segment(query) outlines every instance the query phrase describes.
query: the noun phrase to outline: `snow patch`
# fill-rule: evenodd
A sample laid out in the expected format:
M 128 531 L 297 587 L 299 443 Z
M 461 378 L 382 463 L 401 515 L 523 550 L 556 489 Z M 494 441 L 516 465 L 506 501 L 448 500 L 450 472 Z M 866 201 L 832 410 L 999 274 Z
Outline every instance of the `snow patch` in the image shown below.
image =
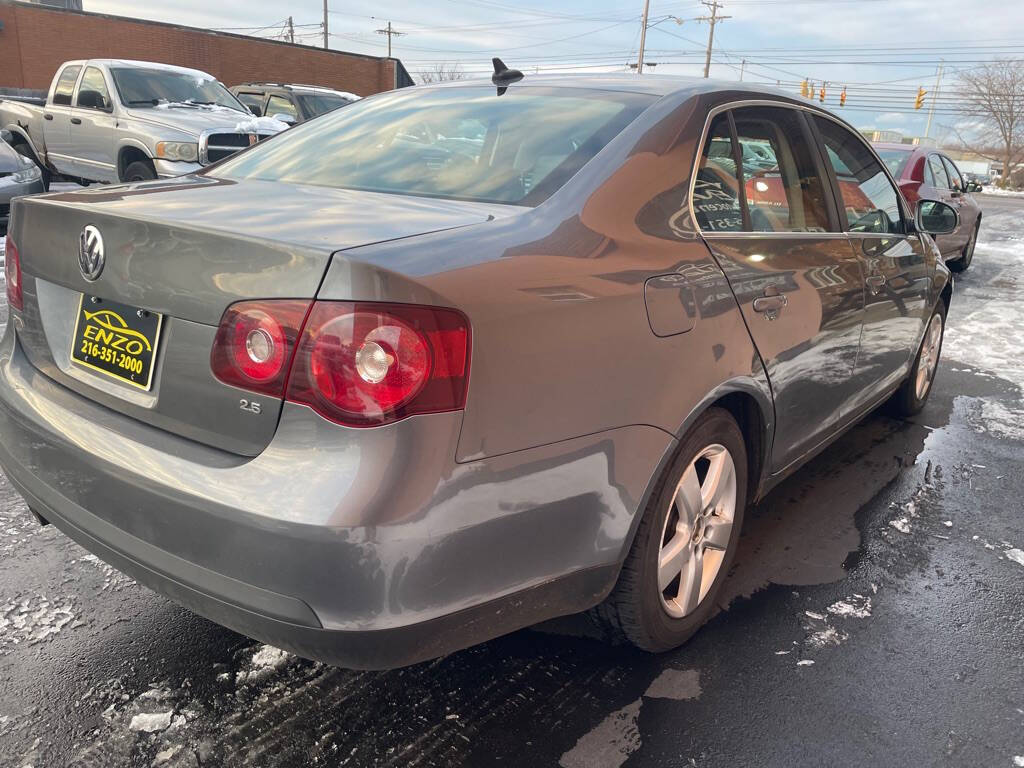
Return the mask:
M 238 122 L 233 129 L 237 132 L 247 133 L 252 132 L 263 132 L 278 133 L 289 128 L 288 124 L 270 117 L 258 117 L 254 116 L 247 120 Z
M 133 716 L 128 728 L 133 731 L 152 733 L 165 730 L 170 727 L 173 716 L 173 711 L 158 713 L 144 713 Z
M 1014 766 L 1018 768 L 1024 768 L 1024 756 L 1015 756 L 1013 759 Z
M 32 645 L 50 640 L 76 619 L 76 615 L 72 601 L 66 598 L 62 603 L 53 602 L 45 596 L 12 601 L 0 605 L 0 655 L 4 652 L 5 647 L 25 643 Z
M 831 625 L 827 625 L 826 627 L 818 631 L 814 632 L 806 638 L 806 645 L 812 648 L 817 649 L 829 646 L 838 646 L 848 639 L 848 634 L 837 629 Z
M 797 660 L 796 665 L 799 666 L 809 666 L 815 664 L 814 660 L 806 659 L 802 659 L 798 661 Z
M 1011 548 L 1005 551 L 1006 557 L 1022 566 L 1024 566 L 1024 551 L 1018 548 Z
M 911 532 L 908 517 L 902 517 L 892 520 L 887 524 L 901 533 L 908 534 Z
M 238 671 L 237 680 L 238 684 L 262 682 L 272 676 L 280 669 L 289 663 L 294 658 L 291 654 L 272 646 L 264 645 L 251 656 L 249 670 Z
M 855 594 L 847 600 L 841 600 L 834 603 L 826 609 L 831 615 L 847 618 L 866 618 L 871 616 L 871 598 Z

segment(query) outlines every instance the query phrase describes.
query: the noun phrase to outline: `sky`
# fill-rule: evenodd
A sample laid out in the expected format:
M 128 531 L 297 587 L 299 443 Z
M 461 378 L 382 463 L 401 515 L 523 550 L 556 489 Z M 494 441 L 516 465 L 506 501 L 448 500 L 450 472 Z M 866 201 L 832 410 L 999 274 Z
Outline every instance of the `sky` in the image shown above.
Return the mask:
M 955 129 L 968 131 L 972 122 L 958 113 L 956 73 L 995 58 L 1024 58 L 1024 3 L 1020 0 L 723 0 L 719 14 L 730 17 L 716 25 L 711 77 L 746 80 L 773 84 L 798 94 L 804 79 L 825 87 L 825 104 L 859 127 L 898 131 L 906 136 L 924 136 L 930 106 L 935 109 L 929 135 L 949 140 Z M 423 71 L 456 64 L 469 76 L 488 76 L 492 55 L 525 72 L 579 73 L 626 70 L 637 60 L 643 0 L 565 0 L 556 3 L 539 0 L 373 0 L 329 0 L 330 47 L 375 55 L 387 54 L 387 38 L 375 31 L 390 22 L 403 35 L 392 38 L 394 56 L 401 59 L 415 79 Z M 285 16 L 291 13 L 298 41 L 322 46 L 322 0 L 218 0 L 163 0 L 158 4 L 124 0 L 86 0 L 84 9 L 268 37 L 283 35 Z M 709 24 L 696 20 L 710 11 L 697 0 L 650 0 L 645 60 L 650 73 L 702 76 Z M 915 97 L 922 86 L 926 91 L 924 108 L 914 110 Z M 934 95 L 940 61 L 944 68 L 938 98 Z M 848 93 L 845 107 L 838 103 L 844 85 Z

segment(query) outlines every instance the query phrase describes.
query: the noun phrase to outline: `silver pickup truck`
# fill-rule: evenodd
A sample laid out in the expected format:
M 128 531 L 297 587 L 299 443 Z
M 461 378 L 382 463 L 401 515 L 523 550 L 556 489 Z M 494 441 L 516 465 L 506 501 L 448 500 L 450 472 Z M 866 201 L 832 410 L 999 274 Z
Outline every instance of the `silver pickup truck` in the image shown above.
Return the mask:
M 257 117 L 211 75 L 197 70 L 154 63 L 122 60 L 68 61 L 56 72 L 45 100 L 0 98 L 0 128 L 11 132 L 15 149 L 40 165 L 46 185 L 54 174 L 85 182 L 128 182 L 175 176 L 192 172 L 288 127 L 285 123 L 266 117 Z

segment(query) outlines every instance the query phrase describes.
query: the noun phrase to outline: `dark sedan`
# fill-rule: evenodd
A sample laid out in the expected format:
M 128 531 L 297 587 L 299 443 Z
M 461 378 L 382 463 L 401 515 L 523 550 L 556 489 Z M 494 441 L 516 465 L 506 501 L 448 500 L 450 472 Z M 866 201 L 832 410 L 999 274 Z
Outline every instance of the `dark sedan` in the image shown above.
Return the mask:
M 43 193 L 44 187 L 41 170 L 31 159 L 15 151 L 7 139 L 13 138 L 4 130 L 0 136 L 0 238 L 6 234 L 8 223 L 11 200 L 18 196 Z
M 951 277 L 931 239 L 956 229 L 955 209 L 929 200 L 910 208 L 875 152 L 850 125 L 817 106 L 745 83 L 635 76 L 528 78 L 502 68 L 494 79 L 405 89 L 362 99 L 194 175 L 171 180 L 21 199 L 14 206 L 6 269 L 11 321 L 0 344 L 0 463 L 35 514 L 130 576 L 226 626 L 306 656 L 352 667 L 391 667 L 428 659 L 552 617 L 589 609 L 615 635 L 653 652 L 681 645 L 710 617 L 730 567 L 747 507 L 885 400 L 901 415 L 919 412 L 931 392 L 952 292 Z
M 935 241 L 950 268 L 958 272 L 966 270 L 972 261 L 982 218 L 981 208 L 971 194 L 970 187 L 952 159 L 937 149 L 912 145 L 877 143 L 875 148 L 898 183 L 907 201 L 913 205 L 921 198 L 941 200 L 957 210 L 960 223 L 951 234 L 936 236 Z

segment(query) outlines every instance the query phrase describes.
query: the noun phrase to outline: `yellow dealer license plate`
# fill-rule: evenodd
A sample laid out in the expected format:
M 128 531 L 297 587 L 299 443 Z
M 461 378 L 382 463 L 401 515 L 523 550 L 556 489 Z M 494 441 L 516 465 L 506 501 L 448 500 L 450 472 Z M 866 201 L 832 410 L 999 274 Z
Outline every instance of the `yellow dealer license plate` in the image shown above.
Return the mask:
M 162 322 L 161 314 L 88 295 L 82 295 L 80 302 L 71 352 L 71 359 L 78 364 L 144 390 L 150 390 L 156 353 Z

